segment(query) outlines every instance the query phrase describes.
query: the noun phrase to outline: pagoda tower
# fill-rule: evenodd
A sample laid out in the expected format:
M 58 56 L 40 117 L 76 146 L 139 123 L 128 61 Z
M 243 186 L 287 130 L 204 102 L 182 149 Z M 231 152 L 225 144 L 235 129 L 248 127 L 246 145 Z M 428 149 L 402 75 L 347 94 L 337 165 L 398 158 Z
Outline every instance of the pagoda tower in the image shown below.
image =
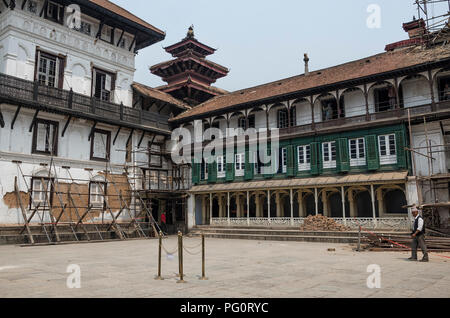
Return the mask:
M 216 50 L 200 42 L 195 38 L 193 26 L 191 26 L 188 31 L 187 35 L 184 39 L 177 43 L 165 48 L 165 51 L 172 55 L 175 59 L 155 65 L 150 68 L 150 72 L 160 77 L 168 84 L 157 88 L 159 90 L 169 94 L 178 99 L 183 101 L 191 106 L 195 106 L 208 100 L 216 96 L 228 93 L 224 90 L 211 86 L 218 79 L 226 76 L 229 71 L 227 68 L 206 59 L 206 56 L 214 54 Z

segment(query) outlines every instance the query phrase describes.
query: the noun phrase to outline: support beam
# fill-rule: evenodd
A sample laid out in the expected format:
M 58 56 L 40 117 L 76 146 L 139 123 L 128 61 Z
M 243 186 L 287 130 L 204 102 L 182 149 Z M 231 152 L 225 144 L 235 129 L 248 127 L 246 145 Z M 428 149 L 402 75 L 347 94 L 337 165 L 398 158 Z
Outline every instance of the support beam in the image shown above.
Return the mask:
M 39 110 L 36 110 L 31 123 L 29 129 L 30 134 L 33 130 L 34 125 L 36 121 L 37 117 L 39 113 Z
M 341 190 L 342 205 L 343 217 L 344 223 L 346 226 L 346 217 L 345 200 L 345 189 L 342 185 Z
M 72 118 L 72 116 L 70 115 L 63 129 L 62 133 L 62 137 L 66 136 L 65 135 L 65 133 L 69 125 Z
M 318 200 L 318 190 L 317 188 L 313 189 L 315 190 L 314 194 L 315 198 L 315 211 L 316 217 L 319 213 L 318 208 L 319 207 L 318 204 L 319 203 Z
M 291 222 L 291 226 L 295 225 L 294 224 L 294 206 L 293 202 L 294 204 L 293 195 L 293 191 L 294 190 L 290 189 L 290 202 Z
M 46 12 L 48 5 L 48 0 L 45 0 L 44 4 L 39 14 L 40 17 L 42 17 L 42 16 L 45 10 Z
M 136 42 L 137 38 L 137 33 L 136 33 L 131 44 L 129 48 L 129 50 L 130 52 Z
M 141 136 L 137 147 L 140 148 L 142 142 L 145 135 L 145 131 L 143 131 Z
M 250 202 L 249 191 L 247 191 L 247 225 L 250 226 Z
M 214 194 L 210 193 L 210 204 L 209 219 L 209 225 L 211 225 L 211 222 L 213 214 L 212 209 L 213 211 L 213 195 Z
M 0 127 L 3 128 L 5 127 L 5 124 L 3 115 L 1 111 L 1 108 L 0 110 Z
M 88 141 L 90 141 L 94 134 L 95 129 L 97 124 L 97 121 L 95 121 L 93 127 L 91 129 L 88 139 Z
M 124 35 L 124 32 L 126 31 L 122 30 L 122 32 L 120 36 L 116 46 L 119 47 L 121 41 Z
M 374 187 L 372 183 L 371 188 L 371 198 L 372 204 L 373 216 L 375 227 L 376 225 L 376 218 L 375 201 L 375 196 Z
M 126 143 L 126 146 L 127 148 L 129 144 L 133 135 L 134 131 L 134 129 L 132 129 Z
M 115 145 L 117 139 L 120 132 L 122 128 L 122 126 L 120 126 L 116 133 L 113 141 L 113 145 Z
M 100 38 L 101 37 L 101 33 L 105 22 L 104 21 L 103 19 L 100 23 L 98 33 L 97 31 L 96 38 Z
M 21 108 L 21 106 L 18 106 L 17 110 L 16 110 L 15 114 L 11 123 L 11 130 L 15 129 L 14 128 L 15 123 Z

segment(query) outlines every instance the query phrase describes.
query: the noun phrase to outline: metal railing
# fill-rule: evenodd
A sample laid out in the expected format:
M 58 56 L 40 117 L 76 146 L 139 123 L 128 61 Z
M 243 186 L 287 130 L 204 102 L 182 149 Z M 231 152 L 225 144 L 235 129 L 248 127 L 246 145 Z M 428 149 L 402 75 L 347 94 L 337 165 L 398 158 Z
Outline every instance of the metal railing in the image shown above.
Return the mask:
M 135 125 L 142 125 L 165 130 L 169 130 L 168 116 L 161 115 L 143 110 L 128 107 L 110 102 L 100 100 L 96 98 L 57 88 L 41 85 L 37 82 L 30 81 L 3 74 L 0 74 L 0 98 L 10 101 L 15 101 L 22 103 L 34 104 L 46 108 L 51 108 L 73 114 L 77 113 L 98 118 L 102 118 L 111 121 L 118 121 Z

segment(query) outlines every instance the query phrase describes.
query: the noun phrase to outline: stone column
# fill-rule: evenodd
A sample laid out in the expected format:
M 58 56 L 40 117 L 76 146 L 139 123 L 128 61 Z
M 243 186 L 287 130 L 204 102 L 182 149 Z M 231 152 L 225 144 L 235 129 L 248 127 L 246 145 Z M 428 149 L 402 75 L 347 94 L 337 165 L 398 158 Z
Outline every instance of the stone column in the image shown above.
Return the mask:
M 323 191 L 322 194 L 323 210 L 323 215 L 327 217 L 328 217 L 328 204 L 327 191 Z
M 270 224 L 271 220 L 270 222 L 271 214 L 271 205 L 270 190 L 268 190 L 267 192 L 268 200 L 267 198 L 268 206 L 268 218 Z

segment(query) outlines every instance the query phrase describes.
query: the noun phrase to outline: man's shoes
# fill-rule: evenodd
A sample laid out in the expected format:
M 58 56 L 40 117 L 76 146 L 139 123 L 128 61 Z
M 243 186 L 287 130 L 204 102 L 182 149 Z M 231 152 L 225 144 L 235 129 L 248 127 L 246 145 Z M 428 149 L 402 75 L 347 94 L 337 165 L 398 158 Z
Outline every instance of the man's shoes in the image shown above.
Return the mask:
M 408 257 L 408 260 L 413 261 L 417 261 L 417 258 L 410 257 L 409 259 Z
M 429 261 L 428 257 L 424 257 L 420 262 L 429 262 Z

